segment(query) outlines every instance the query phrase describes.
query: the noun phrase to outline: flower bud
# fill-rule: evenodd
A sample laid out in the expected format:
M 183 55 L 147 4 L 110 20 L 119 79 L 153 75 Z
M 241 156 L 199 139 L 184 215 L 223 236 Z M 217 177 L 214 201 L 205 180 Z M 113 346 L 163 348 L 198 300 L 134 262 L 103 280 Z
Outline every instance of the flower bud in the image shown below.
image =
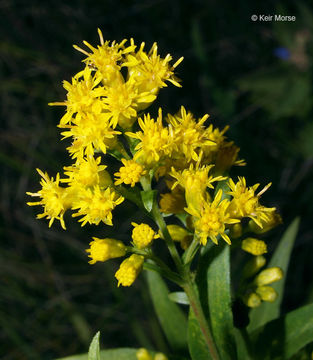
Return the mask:
M 230 229 L 230 237 L 234 239 L 239 238 L 241 235 L 242 237 L 243 231 L 241 223 L 235 223 L 237 224 L 233 224 Z
M 154 356 L 154 360 L 168 360 L 168 358 L 162 353 L 158 353 Z
M 276 291 L 272 287 L 268 286 L 260 286 L 256 289 L 256 293 L 260 296 L 263 301 L 272 302 L 274 302 L 276 299 L 278 295 Z
M 244 278 L 248 278 L 254 275 L 266 264 L 266 258 L 260 255 L 261 256 L 256 256 L 247 263 L 244 267 L 243 272 L 243 276 Z
M 122 262 L 119 269 L 115 274 L 115 276 L 118 281 L 118 286 L 122 285 L 123 286 L 129 286 L 133 284 L 140 272 L 144 261 L 144 257 L 140 255 L 134 254 Z
M 167 228 L 172 239 L 174 241 L 180 242 L 182 248 L 185 250 L 187 249 L 191 242 L 193 237 L 186 229 L 180 226 L 176 225 L 167 225 Z M 162 234 L 159 230 L 159 233 L 162 237 Z
M 93 236 L 94 241 L 90 242 L 90 248 L 85 251 L 90 254 L 88 255 L 91 259 L 88 263 L 93 264 L 99 261 L 103 262 L 109 259 L 114 258 L 121 257 L 126 254 L 126 248 L 124 244 L 120 241 L 113 239 L 106 238 L 104 239 L 100 239 Z
M 148 349 L 142 348 L 141 348 L 136 352 L 136 356 L 137 360 L 153 360 L 152 357 L 147 350 Z
M 245 251 L 252 254 L 252 255 L 259 256 L 257 255 L 262 255 L 267 252 L 267 246 L 265 242 L 264 241 L 253 238 L 248 238 L 242 241 L 242 243 L 241 248 Z
M 254 283 L 258 286 L 267 285 L 280 280 L 283 276 L 283 270 L 278 267 L 273 267 L 264 270 L 255 278 Z
M 245 305 L 251 308 L 254 308 L 260 306 L 261 302 L 261 298 L 256 293 L 252 292 L 243 296 L 243 301 Z
M 151 244 L 153 240 L 160 237 L 160 235 L 156 234 L 155 233 L 152 228 L 148 225 L 143 223 L 139 225 L 133 222 L 132 221 L 132 226 L 133 224 L 134 228 L 132 232 L 132 238 L 135 245 L 138 249 L 142 249 L 145 248 Z

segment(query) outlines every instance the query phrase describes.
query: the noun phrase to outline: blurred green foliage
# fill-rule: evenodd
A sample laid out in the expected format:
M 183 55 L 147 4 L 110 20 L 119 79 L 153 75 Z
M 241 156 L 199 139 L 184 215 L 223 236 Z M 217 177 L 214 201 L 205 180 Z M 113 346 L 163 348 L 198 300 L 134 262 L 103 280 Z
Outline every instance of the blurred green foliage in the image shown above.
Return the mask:
M 183 55 L 185 59 L 178 69 L 178 75 L 184 81 L 182 90 L 172 87 L 162 90 L 152 112 L 161 104 L 165 112 L 176 112 L 182 104 L 198 116 L 209 113 L 215 126 L 231 125 L 228 135 L 241 147 L 241 155 L 249 164 L 243 171 L 249 183 L 274 181 L 272 187 L 265 195 L 267 204 L 279 207 L 286 225 L 297 215 L 301 215 L 300 233 L 291 260 L 285 296 L 282 306 L 285 311 L 313 301 L 312 274 L 313 229 L 311 223 L 313 212 L 313 171 L 312 73 L 313 7 L 289 0 L 284 2 L 284 9 L 269 1 L 256 5 L 241 1 L 233 3 L 225 1 L 148 0 L 94 1 L 78 0 L 68 3 L 57 0 L 53 2 L 4 0 L 0 2 L 1 139 L 0 144 L 1 181 L 0 214 L 1 249 L 0 254 L 0 357 L 5 360 L 50 359 L 86 351 L 91 335 L 101 329 L 103 347 L 109 348 L 125 346 L 136 347 L 144 346 L 166 352 L 168 346 L 156 319 L 143 277 L 128 289 L 117 289 L 113 274 L 117 267 L 117 262 L 90 266 L 84 251 L 92 236 L 112 236 L 118 234 L 120 239 L 127 238 L 131 221 L 139 216 L 131 204 L 115 211 L 115 227 L 83 228 L 68 219 L 68 231 L 64 232 L 57 224 L 49 230 L 46 222 L 35 220 L 35 210 L 26 206 L 26 191 L 37 191 L 39 178 L 35 171 L 36 167 L 47 170 L 52 176 L 70 162 L 56 125 L 64 110 L 60 108 L 48 108 L 47 102 L 64 100 L 65 93 L 60 82 L 80 70 L 81 55 L 71 47 L 73 43 L 81 45 L 83 38 L 92 44 L 98 44 L 96 28 L 101 28 L 105 38 L 110 40 L 134 37 L 137 44 L 144 40 L 149 48 L 155 40 L 163 57 L 169 52 L 176 59 Z M 296 23 L 251 22 L 251 14 L 296 14 Z M 289 59 L 278 58 L 276 48 L 288 49 Z M 283 226 L 272 234 L 274 246 L 284 230 Z M 313 349 L 308 345 L 306 354 Z

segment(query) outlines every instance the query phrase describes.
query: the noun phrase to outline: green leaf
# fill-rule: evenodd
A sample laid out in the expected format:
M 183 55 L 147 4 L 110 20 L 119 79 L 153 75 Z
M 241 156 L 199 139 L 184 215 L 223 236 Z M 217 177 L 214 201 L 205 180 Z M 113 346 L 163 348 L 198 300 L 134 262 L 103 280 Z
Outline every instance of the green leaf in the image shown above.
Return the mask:
M 302 348 L 313 341 L 313 304 L 310 304 L 295 310 L 279 318 L 268 323 L 263 327 L 256 330 L 251 334 L 251 338 L 254 343 L 255 353 L 255 359 L 270 360 L 279 360 L 288 359 L 295 354 Z
M 136 354 L 138 350 L 139 349 L 129 348 L 116 348 L 118 349 L 114 349 L 104 350 L 100 351 L 100 360 L 137 360 Z M 80 355 L 75 355 L 67 357 L 60 359 L 56 359 L 59 360 L 88 360 L 88 355 L 86 354 L 82 354 Z M 169 360 L 186 360 L 185 358 L 177 356 L 168 356 Z M 155 352 L 149 350 L 150 355 L 155 355 Z
M 250 323 L 248 327 L 248 331 L 250 332 L 272 320 L 278 318 L 280 314 L 280 306 L 283 299 L 284 288 L 290 257 L 292 250 L 298 231 L 300 219 L 296 217 L 286 230 L 283 235 L 267 267 L 279 266 L 283 271 L 284 275 L 283 279 L 271 285 L 278 293 L 278 297 L 274 303 L 263 302 L 261 306 L 251 310 L 250 315 Z
M 211 354 L 210 354 L 206 343 L 202 333 L 201 329 L 192 309 L 191 307 L 190 309 L 188 323 L 188 344 L 189 350 L 192 360 L 208 360 L 212 359 Z
M 169 299 L 174 302 L 179 303 L 177 304 L 189 305 L 189 300 L 185 292 L 181 291 L 183 292 L 173 292 L 168 295 Z
M 103 350 L 100 353 L 100 360 L 137 360 L 136 353 L 139 349 L 127 348 L 117 348 L 119 349 Z M 83 354 L 81 355 L 76 355 L 63 358 L 57 360 L 89 360 L 89 359 L 87 354 Z
M 235 329 L 233 323 L 231 292 L 230 275 L 230 246 L 224 243 L 221 243 L 217 246 L 210 246 L 208 250 L 205 248 L 201 257 L 199 265 L 200 269 L 199 270 L 200 273 L 206 272 L 206 277 L 207 281 L 206 288 L 200 288 L 200 298 L 203 291 L 207 291 L 207 302 L 211 321 L 211 325 L 214 339 L 217 346 L 220 357 L 224 360 L 228 359 L 232 360 L 236 359 L 236 347 L 234 339 L 234 333 Z
M 213 336 L 219 352 L 222 359 L 236 359 L 236 349 L 234 339 L 234 330 L 231 305 L 230 282 L 230 249 L 228 245 L 221 243 L 217 246 L 209 241 L 206 247 L 202 248 L 198 266 L 197 281 L 200 298 L 206 316 L 211 319 L 211 325 Z
M 144 206 L 146 210 L 150 213 L 152 209 L 153 204 L 157 194 L 157 191 L 155 190 L 148 190 L 146 191 L 141 191 L 141 198 Z
M 157 316 L 169 343 L 174 350 L 182 350 L 187 348 L 187 323 L 185 315 L 179 307 L 169 299 L 169 291 L 161 276 L 155 272 L 147 271 L 147 279 L 150 293 Z
M 88 360 L 100 360 L 100 346 L 99 344 L 100 332 L 98 331 L 92 340 L 92 341 L 89 348 L 88 355 Z

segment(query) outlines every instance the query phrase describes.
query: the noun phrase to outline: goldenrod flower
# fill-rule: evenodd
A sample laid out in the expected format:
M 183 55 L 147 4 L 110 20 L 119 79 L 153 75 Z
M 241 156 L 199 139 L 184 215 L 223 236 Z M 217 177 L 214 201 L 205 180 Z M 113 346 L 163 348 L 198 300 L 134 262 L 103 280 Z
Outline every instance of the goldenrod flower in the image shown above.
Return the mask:
M 174 146 L 175 147 L 173 134 L 168 127 L 163 127 L 162 120 L 162 112 L 160 108 L 158 117 L 156 121 L 150 117 L 150 114 L 144 115 L 144 119 L 139 118 L 138 122 L 142 130 L 135 133 L 127 132 L 126 135 L 132 138 L 138 139 L 141 141 L 135 146 L 136 153 L 133 160 L 138 160 L 139 162 L 148 166 L 153 166 L 160 161 L 163 157 L 168 156 L 172 153 Z
M 245 251 L 252 254 L 252 255 L 259 256 L 257 255 L 262 255 L 267 252 L 267 246 L 265 242 L 264 241 L 253 238 L 247 238 L 242 241 L 241 248 Z
M 187 113 L 185 108 L 182 106 L 179 113 L 173 116 L 168 113 L 167 120 L 172 127 L 173 127 L 175 139 L 178 149 L 179 156 L 185 156 L 188 162 L 192 160 L 197 161 L 199 158 L 199 153 L 202 147 L 206 145 L 206 146 L 215 145 L 215 142 L 207 138 L 205 130 L 204 123 L 210 115 L 204 115 L 200 120 L 196 121 L 193 115 L 189 112 Z
M 135 50 L 136 46 L 132 44 L 126 47 L 125 44 L 128 41 L 125 39 L 120 43 L 112 42 L 108 41 L 104 41 L 102 33 L 100 29 L 98 29 L 98 32 L 100 40 L 100 45 L 97 46 L 97 48 L 94 47 L 86 41 L 82 42 L 92 51 L 88 52 L 75 45 L 74 44 L 74 48 L 79 51 L 88 56 L 84 61 L 90 68 L 96 70 L 102 82 L 106 85 L 110 85 L 116 81 L 122 81 L 122 76 L 120 72 L 121 67 L 119 63 L 124 60 L 122 59 L 126 54 Z
M 63 179 L 62 182 L 69 183 L 70 186 L 74 186 L 79 185 L 88 187 L 96 185 L 104 186 L 104 185 L 108 186 L 110 184 L 104 184 L 100 182 L 101 174 L 108 167 L 104 165 L 100 165 L 101 157 L 95 158 L 91 156 L 86 157 L 78 159 L 74 165 L 68 167 L 64 167 L 64 174 L 68 176 L 68 179 Z
M 229 186 L 231 190 L 228 194 L 232 195 L 233 199 L 231 201 L 228 211 L 233 218 L 249 217 L 260 227 L 262 227 L 262 221 L 267 222 L 269 219 L 269 214 L 275 210 L 275 208 L 267 208 L 259 204 L 259 199 L 262 194 L 270 187 L 271 183 L 266 186 L 257 194 L 255 194 L 256 189 L 258 188 L 259 184 L 256 184 L 248 188 L 246 185 L 246 181 L 244 177 L 239 177 L 237 183 L 235 184 L 232 179 L 229 179 Z
M 207 201 L 203 200 L 202 205 L 198 210 L 192 206 L 188 206 L 185 210 L 194 217 L 193 222 L 195 232 L 199 239 L 202 245 L 206 245 L 208 236 L 215 244 L 219 243 L 217 238 L 219 234 L 229 245 L 231 243 L 230 239 L 225 232 L 227 224 L 233 224 L 239 222 L 239 220 L 231 218 L 227 211 L 229 204 L 229 200 L 225 199 L 221 201 L 223 191 L 220 189 L 212 202 Z
M 167 86 L 165 81 L 169 81 L 176 86 L 181 87 L 177 79 L 174 75 L 174 70 L 184 58 L 180 58 L 172 67 L 169 63 L 173 58 L 168 54 L 163 60 L 157 53 L 157 43 L 153 44 L 148 54 L 144 50 L 145 43 L 141 43 L 139 50 L 134 54 L 127 54 L 127 63 L 123 65 L 128 67 L 128 76 L 138 83 L 139 92 L 149 92 L 152 94 L 156 95 L 160 88 Z
M 184 192 L 181 187 L 177 186 L 171 192 L 163 194 L 161 194 L 161 198 L 159 202 L 160 207 L 160 211 L 165 214 L 176 214 L 181 213 L 183 212 L 186 205 L 185 197 Z
M 241 166 L 245 166 L 246 164 L 244 160 L 240 159 L 238 160 L 239 147 L 238 147 L 231 142 L 225 142 L 218 149 L 215 161 L 216 164 L 215 171 L 218 172 L 222 173 L 229 170 L 233 165 Z
M 50 228 L 55 219 L 59 220 L 63 229 L 66 229 L 63 217 L 66 210 L 71 207 L 73 199 L 73 194 L 68 188 L 64 188 L 59 186 L 60 181 L 60 177 L 59 172 L 56 176 L 55 181 L 53 177 L 49 178 L 49 176 L 47 173 L 43 173 L 39 168 L 37 171 L 42 177 L 40 184 L 43 188 L 36 193 L 27 192 L 28 195 L 36 197 L 41 197 L 43 200 L 36 202 L 28 202 L 27 205 L 31 206 L 42 205 L 44 209 L 44 213 L 36 215 L 38 219 L 46 217 L 49 221 L 49 226 Z
M 261 271 L 261 273 L 254 279 L 254 283 L 258 286 L 268 285 L 272 283 L 280 280 L 283 276 L 283 272 L 281 268 L 277 267 L 272 267 Z
M 128 286 L 132 285 L 141 271 L 144 260 L 144 257 L 140 255 L 134 254 L 122 262 L 119 269 L 116 273 L 115 276 L 118 281 L 118 286 L 122 285 L 123 286 Z
M 103 262 L 108 260 L 108 259 L 120 257 L 124 256 L 126 253 L 126 246 L 120 241 L 114 239 L 104 238 L 106 239 L 101 239 L 94 237 L 93 238 L 94 241 L 90 242 L 90 248 L 85 251 L 90 254 L 87 256 L 92 259 L 88 263 L 93 264 L 99 261 Z
M 207 195 L 206 188 L 215 188 L 211 183 L 225 179 L 221 176 L 215 177 L 207 175 L 214 165 L 209 165 L 200 167 L 199 164 L 201 160 L 201 154 L 199 160 L 196 165 L 192 164 L 186 169 L 181 172 L 179 172 L 172 168 L 170 175 L 177 180 L 174 184 L 172 188 L 179 184 L 181 186 L 185 189 L 185 195 L 187 206 L 196 209 L 200 209 L 202 203 Z
M 98 225 L 101 221 L 108 225 L 112 225 L 112 212 L 115 207 L 123 202 L 124 198 L 122 196 L 118 196 L 109 186 L 107 189 L 103 190 L 97 185 L 92 188 L 80 188 L 78 196 L 79 196 L 78 200 L 73 203 L 72 209 L 78 212 L 72 215 L 73 217 L 82 216 L 84 217 L 79 220 L 82 224 L 83 227 L 86 223 L 94 224 Z
M 72 79 L 72 84 L 66 81 L 63 82 L 63 86 L 67 91 L 67 100 L 63 102 L 59 102 L 49 103 L 49 105 L 62 105 L 67 107 L 67 111 L 65 115 L 61 118 L 60 123 L 61 126 L 73 121 L 73 115 L 77 113 L 80 114 L 88 112 L 91 112 L 98 115 L 101 113 L 104 107 L 104 103 L 101 101 L 101 97 L 105 95 L 105 91 L 104 87 L 98 86 L 101 82 L 101 78 L 91 75 L 91 70 L 86 67 L 83 71 L 77 74 Z
M 130 160 L 123 159 L 121 160 L 124 166 L 121 167 L 118 172 L 114 174 L 115 177 L 119 177 L 120 178 L 116 180 L 114 184 L 117 185 L 124 183 L 133 187 L 140 181 L 141 176 L 145 175 L 146 171 L 143 166 L 132 159 Z
M 278 225 L 282 223 L 282 219 L 280 215 L 277 211 L 273 211 L 268 213 L 267 219 L 260 219 L 261 227 L 258 225 L 252 220 L 249 221 L 249 229 L 257 234 L 261 234 L 266 232 L 270 230 Z
M 148 225 L 143 223 L 138 225 L 134 222 L 130 223 L 134 226 L 134 228 L 132 232 L 132 237 L 134 244 L 137 248 L 141 249 L 145 248 L 151 244 L 153 240 L 159 238 L 160 236 L 154 232 L 154 230 Z
M 260 297 L 263 301 L 272 302 L 274 302 L 276 299 L 278 295 L 276 291 L 276 290 L 269 286 L 259 286 L 255 291 Z
M 73 137 L 73 143 L 67 149 L 74 158 L 83 158 L 85 155 L 93 157 L 95 150 L 100 150 L 105 154 L 108 148 L 114 148 L 116 141 L 116 135 L 120 134 L 120 132 L 112 129 L 110 126 L 110 115 L 107 113 L 96 114 L 92 113 L 83 113 L 77 116 L 71 125 L 59 125 L 59 127 L 67 129 L 68 130 L 62 132 L 63 138 Z

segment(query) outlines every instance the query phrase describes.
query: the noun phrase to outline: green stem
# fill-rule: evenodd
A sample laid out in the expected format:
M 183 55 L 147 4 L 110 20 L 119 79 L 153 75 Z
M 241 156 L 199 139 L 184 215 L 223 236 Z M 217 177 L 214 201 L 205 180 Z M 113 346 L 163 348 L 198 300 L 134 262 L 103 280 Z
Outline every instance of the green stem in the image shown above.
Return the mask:
M 199 241 L 195 235 L 192 242 L 189 246 L 183 255 L 183 260 L 185 265 L 191 264 L 192 261 L 199 247 Z
M 190 276 L 189 270 L 188 272 L 186 282 L 183 288 L 189 299 L 190 305 L 196 318 L 197 319 L 202 333 L 210 354 L 213 360 L 219 360 L 220 358 L 217 351 L 209 326 L 202 308 L 197 292 L 195 288 L 195 285 Z

